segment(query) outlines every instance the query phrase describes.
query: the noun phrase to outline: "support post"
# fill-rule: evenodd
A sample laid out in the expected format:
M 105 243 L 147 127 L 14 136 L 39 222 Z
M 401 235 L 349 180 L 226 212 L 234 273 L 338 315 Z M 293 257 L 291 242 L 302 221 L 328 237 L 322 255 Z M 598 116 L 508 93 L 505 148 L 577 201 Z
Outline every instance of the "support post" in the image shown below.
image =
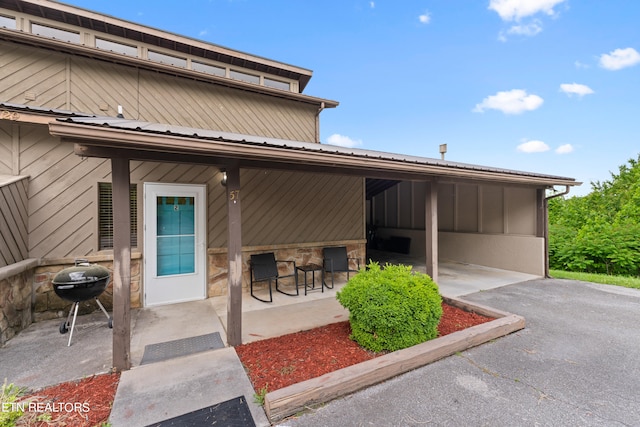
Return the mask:
M 544 241 L 544 277 L 549 278 L 549 257 L 548 224 L 548 202 L 546 198 L 546 189 L 536 189 L 536 207 L 537 211 L 536 224 L 536 237 L 542 237 Z
M 130 356 L 130 337 L 131 333 L 130 320 L 131 257 L 130 190 L 130 179 L 129 160 L 122 158 L 111 158 L 112 172 L 112 203 L 114 228 L 113 233 L 113 249 L 114 253 L 113 270 L 113 346 L 112 350 L 113 366 L 117 371 L 129 370 L 131 365 Z
M 434 180 L 426 183 L 425 206 L 425 224 L 426 246 L 426 273 L 431 277 L 434 282 L 438 283 L 438 206 L 437 202 L 438 198 L 438 182 Z
M 536 192 L 536 237 L 546 237 L 546 219 L 547 208 L 545 196 L 545 189 L 537 189 Z
M 241 222 L 241 202 L 240 179 L 239 167 L 235 166 L 227 170 L 227 198 L 228 236 L 227 240 L 228 248 L 228 275 L 227 306 L 227 341 L 229 345 L 234 346 L 242 344 L 242 272 L 243 268 L 242 255 Z

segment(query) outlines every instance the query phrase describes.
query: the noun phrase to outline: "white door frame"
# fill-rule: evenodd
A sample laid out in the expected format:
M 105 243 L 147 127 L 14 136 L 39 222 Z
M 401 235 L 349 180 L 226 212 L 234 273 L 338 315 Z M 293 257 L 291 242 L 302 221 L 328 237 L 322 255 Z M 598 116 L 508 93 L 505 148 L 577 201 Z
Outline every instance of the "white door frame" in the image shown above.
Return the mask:
M 144 206 L 143 210 L 144 250 L 144 272 L 143 276 L 144 306 L 152 306 L 206 299 L 207 270 L 206 253 L 206 185 L 196 184 L 182 184 L 144 183 Z M 185 273 L 169 274 L 158 274 L 158 230 L 157 203 L 158 197 L 170 197 L 193 198 L 194 202 L 193 234 L 184 235 L 188 241 L 193 239 L 193 256 L 194 265 L 193 270 Z M 175 206 L 176 211 L 181 208 L 177 202 Z M 187 246 L 190 250 L 191 241 Z

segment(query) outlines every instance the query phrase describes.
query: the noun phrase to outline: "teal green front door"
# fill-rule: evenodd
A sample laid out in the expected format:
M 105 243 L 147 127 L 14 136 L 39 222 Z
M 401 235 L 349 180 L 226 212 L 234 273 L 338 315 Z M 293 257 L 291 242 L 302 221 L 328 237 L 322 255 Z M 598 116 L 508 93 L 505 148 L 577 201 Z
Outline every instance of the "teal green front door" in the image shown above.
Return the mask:
M 145 305 L 148 306 L 204 299 L 206 286 L 206 216 L 205 187 L 196 185 L 144 183 L 144 224 L 145 230 L 144 263 Z

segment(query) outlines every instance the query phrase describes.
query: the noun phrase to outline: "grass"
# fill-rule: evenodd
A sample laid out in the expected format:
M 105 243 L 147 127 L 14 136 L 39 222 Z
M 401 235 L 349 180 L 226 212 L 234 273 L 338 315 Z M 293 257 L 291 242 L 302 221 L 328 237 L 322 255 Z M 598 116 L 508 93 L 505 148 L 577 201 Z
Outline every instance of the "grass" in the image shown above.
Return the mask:
M 266 386 L 265 385 L 258 393 L 254 393 L 254 402 L 260 406 L 264 406 L 265 401 L 265 397 L 268 391 Z
M 570 272 L 558 270 L 550 270 L 550 276 L 554 278 L 563 279 L 568 279 L 588 282 L 612 285 L 620 286 L 629 288 L 640 289 L 640 277 L 611 276 L 611 275 L 576 272 Z
M 7 380 L 5 379 L 0 390 L 0 427 L 12 427 L 16 425 L 16 421 L 23 415 L 23 410 L 18 406 L 14 406 L 18 403 L 19 398 L 23 391 L 19 388 L 12 384 L 7 384 Z

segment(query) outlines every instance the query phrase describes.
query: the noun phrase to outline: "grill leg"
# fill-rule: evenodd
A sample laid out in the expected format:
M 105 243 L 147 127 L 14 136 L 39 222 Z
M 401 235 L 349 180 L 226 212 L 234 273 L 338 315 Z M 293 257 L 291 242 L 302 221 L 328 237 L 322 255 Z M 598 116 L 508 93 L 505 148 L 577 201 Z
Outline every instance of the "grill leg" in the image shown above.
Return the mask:
M 112 322 L 112 318 L 111 317 L 106 310 L 97 297 L 95 300 L 97 304 L 102 311 L 108 319 L 110 326 Z
M 76 304 L 75 302 L 74 302 L 71 307 L 68 314 L 65 325 L 67 330 L 69 328 L 70 322 L 74 308 Z
M 69 339 L 68 344 L 69 347 L 71 345 L 71 341 L 75 326 L 76 319 L 79 306 L 79 302 L 75 302 L 74 305 L 73 312 L 74 310 L 73 320 L 71 326 Z M 68 313 L 71 314 L 71 313 L 72 312 Z

